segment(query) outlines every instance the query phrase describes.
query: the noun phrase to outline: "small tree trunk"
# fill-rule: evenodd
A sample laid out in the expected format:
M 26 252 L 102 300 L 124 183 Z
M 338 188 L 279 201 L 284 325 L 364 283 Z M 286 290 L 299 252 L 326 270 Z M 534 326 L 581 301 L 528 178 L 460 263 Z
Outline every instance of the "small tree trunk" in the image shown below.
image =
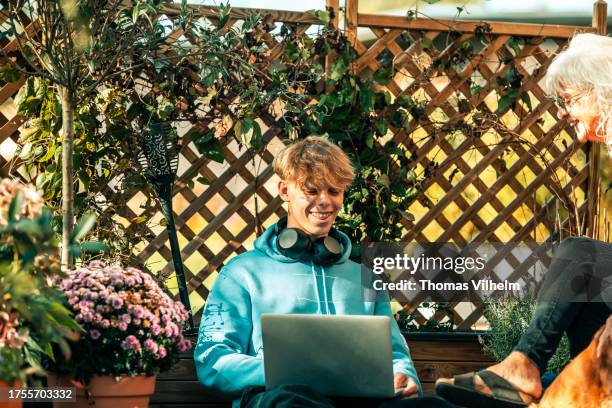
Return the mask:
M 73 172 L 74 128 L 74 98 L 71 90 L 64 87 L 60 87 L 60 95 L 62 106 L 62 130 L 63 134 L 62 145 L 62 217 L 63 215 L 62 230 L 61 261 L 62 268 L 72 268 L 72 261 L 69 249 L 71 236 L 74 228 L 74 177 Z

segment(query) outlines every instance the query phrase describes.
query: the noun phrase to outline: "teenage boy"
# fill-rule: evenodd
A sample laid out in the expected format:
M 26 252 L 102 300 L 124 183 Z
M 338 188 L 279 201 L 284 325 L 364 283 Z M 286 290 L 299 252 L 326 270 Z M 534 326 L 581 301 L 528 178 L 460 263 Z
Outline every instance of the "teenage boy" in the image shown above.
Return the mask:
M 254 243 L 255 249 L 235 257 L 221 270 L 208 297 L 201 321 L 199 337 L 194 356 L 199 381 L 210 389 L 237 398 L 243 393 L 242 407 L 253 401 L 253 395 L 261 391 L 264 384 L 263 351 L 260 318 L 263 313 L 358 315 L 392 316 L 389 302 L 363 302 L 360 265 L 348 259 L 351 251 L 351 243 L 346 235 L 332 228 L 333 223 L 342 206 L 344 191 L 354 180 L 354 171 L 348 157 L 339 147 L 320 137 L 311 136 L 286 148 L 274 159 L 274 169 L 281 179 L 278 184 L 279 196 L 288 204 L 288 217 L 265 231 Z M 402 396 L 413 397 L 420 393 L 420 384 L 406 344 L 395 321 L 392 317 L 392 349 L 395 388 L 401 390 Z M 256 395 L 257 403 L 248 406 L 326 406 L 317 395 L 296 387 L 282 391 L 274 390 Z M 304 238 L 309 241 L 306 246 L 330 247 L 331 251 L 318 251 L 291 247 L 295 240 Z M 239 406 L 240 400 L 234 399 L 234 406 Z M 275 395 L 268 397 L 261 396 L 271 393 Z M 292 395 L 282 396 L 283 391 Z

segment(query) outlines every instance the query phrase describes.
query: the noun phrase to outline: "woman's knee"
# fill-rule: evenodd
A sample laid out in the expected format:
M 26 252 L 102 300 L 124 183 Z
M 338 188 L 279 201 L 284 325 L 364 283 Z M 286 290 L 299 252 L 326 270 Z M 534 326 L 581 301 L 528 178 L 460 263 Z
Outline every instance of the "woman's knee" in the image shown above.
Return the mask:
M 553 256 L 565 259 L 582 262 L 591 262 L 595 260 L 593 258 L 596 253 L 595 248 L 596 241 L 586 237 L 568 237 L 563 240 L 555 252 Z

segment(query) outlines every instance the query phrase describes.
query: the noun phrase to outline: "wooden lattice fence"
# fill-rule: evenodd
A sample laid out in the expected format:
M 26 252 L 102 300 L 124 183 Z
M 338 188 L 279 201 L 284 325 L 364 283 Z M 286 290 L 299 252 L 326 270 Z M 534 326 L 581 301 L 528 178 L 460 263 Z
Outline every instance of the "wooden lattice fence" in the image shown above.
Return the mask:
M 595 8 L 594 27 L 568 27 L 522 24 L 447 21 L 359 14 L 357 1 L 347 4 L 347 32 L 359 54 L 355 69 L 364 75 L 373 74 L 391 61 L 395 76 L 386 87 L 395 97 L 410 95 L 426 100 L 425 111 L 432 123 L 423 125 L 424 135 L 419 143 L 418 132 L 395 131 L 392 140 L 415 152 L 413 160 L 421 170 L 435 167 L 435 175 L 425 182 L 425 191 L 409 209 L 417 215 L 415 222 L 405 221 L 404 241 L 433 242 L 505 242 L 544 241 L 557 230 L 553 194 L 566 195 L 574 202 L 578 223 L 582 219 L 583 232 L 594 231 L 593 208 L 586 208 L 594 203 L 598 149 L 579 145 L 567 123 L 557 120 L 557 108 L 542 88 L 542 80 L 552 59 L 576 32 L 593 32 L 605 30 L 605 14 L 601 17 L 602 1 Z M 441 119 L 447 124 L 465 123 L 474 110 L 498 114 L 511 133 L 500 134 L 495 130 L 479 138 L 470 137 L 468 132 L 450 133 L 433 123 Z M 516 70 L 523 80 L 518 96 L 522 101 L 513 107 L 502 105 L 502 98 L 491 98 L 491 92 L 507 77 L 510 70 Z M 470 328 L 482 315 L 482 303 L 467 312 L 454 302 L 454 323 L 460 328 Z M 480 51 L 453 68 L 443 61 L 459 57 L 463 44 L 483 36 L 487 38 Z M 505 261 L 514 269 L 522 264 L 511 252 L 497 258 L 498 263 Z M 374 37 L 373 44 L 364 44 L 359 37 Z
M 593 27 L 581 27 L 452 21 L 360 14 L 357 0 L 346 0 L 345 31 L 360 56 L 351 69 L 363 76 L 369 76 L 381 69 L 393 69 L 393 79 L 384 87 L 396 98 L 406 94 L 421 102 L 422 113 L 426 119 L 412 117 L 408 130 L 391 128 L 385 139 L 413 151 L 412 162 L 418 173 L 428 173 L 422 192 L 408 210 L 416 216 L 414 221 L 404 220 L 404 241 L 435 242 L 491 242 L 543 241 L 559 230 L 557 196 L 569 197 L 577 209 L 575 218 L 593 231 L 594 200 L 586 198 L 596 197 L 598 149 L 578 144 L 569 125 L 556 119 L 557 109 L 542 88 L 542 79 L 553 57 L 576 32 L 604 32 L 606 18 L 604 2 L 598 2 Z M 192 128 L 178 128 L 184 140 L 174 198 L 174 210 L 190 296 L 195 314 L 203 305 L 219 269 L 234 255 L 250 249 L 258 231 L 270 225 L 286 213 L 276 193 L 277 177 L 272 173 L 271 162 L 287 138 L 272 116 L 261 115 L 258 120 L 264 132 L 264 148 L 258 153 L 240 148 L 236 141 L 228 141 L 224 147 L 225 163 L 221 165 L 200 155 L 191 141 Z M 12 100 L 25 79 L 11 83 L 0 83 L 0 175 L 19 172 L 15 155 L 22 120 L 12 108 Z M 139 257 L 158 273 L 170 274 L 173 269 L 165 228 L 159 224 L 161 213 L 151 212 L 148 227 L 154 238 L 139 245 Z M 291 24 L 302 34 L 321 22 L 311 14 L 268 10 L 232 9 L 228 28 L 254 13 L 270 16 L 278 25 Z M 451 304 L 453 324 L 460 329 L 472 328 L 482 317 L 482 305 Z M 474 138 L 470 130 L 476 110 L 486 117 L 500 116 L 507 130 L 494 127 Z M 503 103 L 499 96 L 500 88 L 508 77 L 521 78 L 517 104 Z M 147 197 L 139 193 L 125 204 L 128 219 L 142 215 L 139 206 Z M 271 35 L 267 40 L 271 62 L 284 50 Z M 196 13 L 213 20 L 217 14 L 215 7 L 191 6 Z M 502 258 L 513 268 L 521 262 L 510 253 Z M 165 8 L 167 18 L 178 16 L 178 5 Z M 335 10 L 334 24 L 338 25 L 339 5 L 330 0 L 327 5 Z M 0 44 L 6 50 L 16 46 L 6 37 Z M 199 175 L 210 181 L 207 185 L 195 181 Z M 406 311 L 414 310 L 418 304 L 404 304 Z M 418 311 L 418 321 L 423 322 L 426 317 Z M 214 125 L 202 122 L 200 129 Z M 0 22 L 7 17 L 0 13 Z

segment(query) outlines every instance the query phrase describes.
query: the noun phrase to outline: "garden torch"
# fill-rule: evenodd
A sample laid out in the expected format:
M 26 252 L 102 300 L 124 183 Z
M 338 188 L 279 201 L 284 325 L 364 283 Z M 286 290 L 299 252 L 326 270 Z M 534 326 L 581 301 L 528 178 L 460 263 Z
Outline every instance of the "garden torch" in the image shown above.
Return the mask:
M 180 146 L 170 137 L 171 127 L 169 123 L 151 121 L 141 136 L 141 144 L 142 152 L 138 155 L 138 160 L 145 172 L 146 178 L 154 186 L 166 224 L 178 286 L 180 298 L 188 313 L 188 332 L 192 331 L 194 326 L 191 308 L 177 236 L 172 207 L 172 187 L 176 177 Z

